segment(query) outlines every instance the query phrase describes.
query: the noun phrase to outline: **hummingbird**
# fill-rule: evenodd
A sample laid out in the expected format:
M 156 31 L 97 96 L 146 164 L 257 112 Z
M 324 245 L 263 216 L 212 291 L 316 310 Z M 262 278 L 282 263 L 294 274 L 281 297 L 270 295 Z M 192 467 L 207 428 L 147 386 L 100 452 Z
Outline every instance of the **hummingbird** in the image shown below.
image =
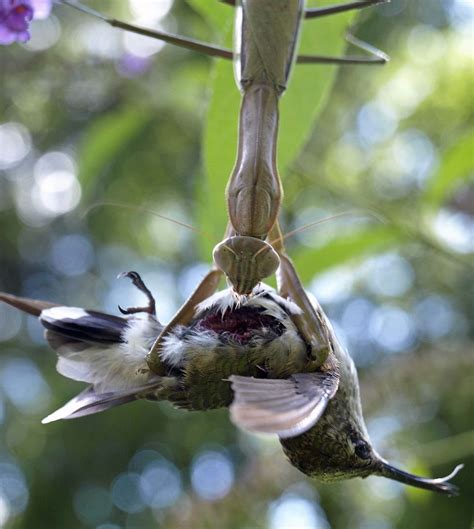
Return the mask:
M 58 356 L 56 369 L 62 376 L 90 384 L 87 388 L 63 406 L 43 419 L 43 423 L 86 416 L 138 399 L 168 401 L 178 408 L 195 411 L 229 407 L 231 420 L 239 427 L 254 433 L 276 434 L 290 463 L 306 475 L 323 482 L 376 475 L 450 496 L 458 494 L 458 489 L 450 481 L 464 465 L 459 465 L 447 476 L 435 479 L 423 478 L 396 468 L 383 459 L 372 446 L 363 418 L 357 373 L 351 357 L 338 341 L 330 322 L 317 302 L 313 303 L 331 338 L 332 352 L 322 366 L 315 368 L 307 346 L 291 318 L 302 309 L 263 283 L 254 288 L 251 295 L 239 296 L 230 288 L 218 292 L 196 306 L 194 316 L 189 325 L 176 327 L 165 339 L 160 357 L 166 368 L 166 375 L 159 375 L 151 371 L 146 361 L 147 353 L 164 327 L 157 318 L 155 299 L 137 272 L 131 271 L 118 276 L 128 278 L 147 298 L 147 306 L 120 308 L 121 316 L 0 293 L 0 300 L 38 318 L 45 329 L 45 339 Z

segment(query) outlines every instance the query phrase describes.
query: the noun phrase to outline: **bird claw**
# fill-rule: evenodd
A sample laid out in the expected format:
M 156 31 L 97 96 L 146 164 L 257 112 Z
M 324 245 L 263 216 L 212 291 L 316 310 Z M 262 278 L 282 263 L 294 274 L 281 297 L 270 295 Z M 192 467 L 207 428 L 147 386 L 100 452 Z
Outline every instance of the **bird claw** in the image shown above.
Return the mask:
M 122 314 L 127 315 L 139 313 L 147 313 L 152 315 L 156 315 L 156 305 L 155 300 L 149 289 L 145 285 L 143 281 L 138 273 L 134 271 L 130 271 L 128 272 L 124 272 L 118 275 L 117 278 L 120 279 L 125 277 L 131 279 L 134 286 L 144 293 L 148 300 L 148 305 L 145 307 L 130 307 L 125 309 L 118 305 L 118 309 Z

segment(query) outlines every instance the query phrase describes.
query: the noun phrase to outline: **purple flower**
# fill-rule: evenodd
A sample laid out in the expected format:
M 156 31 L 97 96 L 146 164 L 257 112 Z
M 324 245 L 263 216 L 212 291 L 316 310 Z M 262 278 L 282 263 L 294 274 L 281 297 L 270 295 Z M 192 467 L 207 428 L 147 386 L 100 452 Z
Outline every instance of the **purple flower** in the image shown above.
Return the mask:
M 46 18 L 49 14 L 51 9 L 52 0 L 0 0 L 0 45 L 7 45 L 16 41 L 23 42 L 29 40 L 30 36 L 28 29 L 32 19 Z

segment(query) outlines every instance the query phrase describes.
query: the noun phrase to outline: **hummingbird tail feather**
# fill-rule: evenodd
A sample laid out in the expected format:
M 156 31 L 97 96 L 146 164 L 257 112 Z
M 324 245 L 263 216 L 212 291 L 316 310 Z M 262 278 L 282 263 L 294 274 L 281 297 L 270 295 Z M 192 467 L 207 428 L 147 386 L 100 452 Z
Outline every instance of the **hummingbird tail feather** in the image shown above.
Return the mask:
M 124 391 L 101 393 L 97 393 L 93 386 L 89 387 L 68 402 L 63 406 L 43 419 L 41 423 L 45 424 L 63 419 L 73 419 L 101 412 L 109 409 L 139 399 L 144 398 L 149 394 L 150 396 L 160 383 L 154 382 L 154 383 Z

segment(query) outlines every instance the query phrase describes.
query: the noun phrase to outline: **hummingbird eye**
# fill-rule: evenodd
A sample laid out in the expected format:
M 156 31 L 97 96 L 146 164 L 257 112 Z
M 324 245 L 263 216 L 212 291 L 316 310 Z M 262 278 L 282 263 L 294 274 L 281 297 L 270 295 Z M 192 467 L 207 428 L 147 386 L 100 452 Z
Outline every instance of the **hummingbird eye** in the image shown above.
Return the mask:
M 359 458 L 364 459 L 369 459 L 371 456 L 371 451 L 369 446 L 366 442 L 361 439 L 356 439 L 358 440 L 353 440 L 354 448 L 355 449 L 355 453 Z

